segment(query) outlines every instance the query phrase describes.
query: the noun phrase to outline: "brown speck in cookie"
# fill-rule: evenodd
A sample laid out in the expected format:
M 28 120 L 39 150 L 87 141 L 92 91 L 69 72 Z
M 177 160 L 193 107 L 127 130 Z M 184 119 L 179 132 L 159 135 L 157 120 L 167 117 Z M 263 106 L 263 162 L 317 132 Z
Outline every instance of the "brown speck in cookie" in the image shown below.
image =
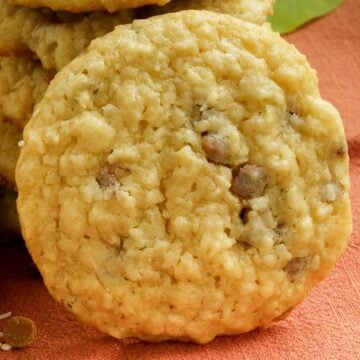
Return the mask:
M 287 274 L 290 281 L 292 282 L 296 280 L 301 272 L 306 268 L 307 262 L 307 258 L 305 257 L 296 257 L 292 259 L 284 266 L 283 270 L 288 273 Z
M 336 154 L 341 158 L 344 158 L 347 153 L 347 147 L 348 146 L 344 145 L 340 147 L 336 150 Z
M 256 165 L 247 165 L 239 169 L 237 173 L 233 174 L 233 179 L 232 183 L 231 190 L 234 194 L 242 198 L 247 199 L 255 198 L 261 196 L 263 193 L 267 184 L 267 175 L 264 169 Z
M 32 343 L 36 336 L 36 327 L 34 323 L 31 319 L 25 317 L 19 316 L 15 316 L 8 319 L 5 324 L 2 331 L 3 333 L 3 338 L 6 342 L 6 343 L 12 347 L 19 348 L 27 346 Z
M 229 146 L 227 140 L 222 137 L 218 135 L 212 134 L 204 135 L 202 142 L 202 146 L 206 154 L 207 158 L 211 161 L 215 163 L 222 164 L 226 163 L 229 153 Z
M 116 176 L 114 173 L 113 169 L 109 167 L 103 167 L 105 168 L 101 168 L 96 178 L 96 180 L 100 186 L 100 187 L 104 188 L 114 186 L 118 181 Z

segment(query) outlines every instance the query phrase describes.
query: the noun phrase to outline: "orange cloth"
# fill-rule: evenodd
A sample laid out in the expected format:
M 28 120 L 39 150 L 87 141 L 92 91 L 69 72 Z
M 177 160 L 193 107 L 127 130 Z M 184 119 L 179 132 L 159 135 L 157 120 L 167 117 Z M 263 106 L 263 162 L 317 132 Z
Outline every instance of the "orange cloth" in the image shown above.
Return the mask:
M 38 329 L 38 337 L 35 343 L 26 349 L 7 352 L 0 351 L 0 359 L 18 359 L 73 360 L 86 359 L 93 360 L 128 359 L 183 360 L 188 359 L 211 360 L 266 359 L 264 360 L 298 359 L 305 360 L 330 359 L 353 360 L 360 359 L 360 242 L 359 238 L 360 222 L 360 189 L 356 186 L 360 178 L 360 129 L 356 129 L 360 119 L 360 0 L 347 0 L 343 6 L 330 15 L 311 24 L 286 38 L 297 45 L 300 50 L 307 55 L 311 64 L 318 70 L 322 95 L 336 105 L 341 112 L 345 123 L 351 156 L 352 198 L 354 221 L 354 230 L 349 246 L 329 278 L 316 287 L 305 301 L 295 309 L 287 319 L 278 323 L 266 331 L 255 331 L 241 336 L 221 337 L 204 346 L 174 342 L 152 344 L 136 341 L 121 342 L 103 335 L 79 323 L 49 296 L 41 281 L 32 275 L 28 265 L 30 260 L 24 249 L 20 247 L 0 249 L 0 314 L 11 310 L 15 314 L 28 316 L 36 322 Z

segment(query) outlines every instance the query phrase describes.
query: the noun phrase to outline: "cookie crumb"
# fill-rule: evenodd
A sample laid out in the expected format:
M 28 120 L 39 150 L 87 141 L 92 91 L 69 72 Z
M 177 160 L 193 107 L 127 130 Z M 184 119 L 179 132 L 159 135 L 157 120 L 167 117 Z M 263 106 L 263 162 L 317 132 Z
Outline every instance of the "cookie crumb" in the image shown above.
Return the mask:
M 27 346 L 31 344 L 34 340 L 36 336 L 36 327 L 34 323 L 31 319 L 25 317 L 19 316 L 15 316 L 8 319 L 5 324 L 3 328 L 3 337 L 7 344 L 8 344 L 12 347 L 19 348 Z
M 263 193 L 267 184 L 267 175 L 263 168 L 256 165 L 247 165 L 237 171 L 238 172 L 233 179 L 231 187 L 232 192 L 236 195 L 242 198 L 247 199 L 255 198 L 261 196 Z
M 202 142 L 202 146 L 206 154 L 208 159 L 213 162 L 218 164 L 222 164 L 226 163 L 229 153 L 229 149 L 228 142 L 222 137 L 218 135 L 213 134 L 209 134 L 204 136 Z

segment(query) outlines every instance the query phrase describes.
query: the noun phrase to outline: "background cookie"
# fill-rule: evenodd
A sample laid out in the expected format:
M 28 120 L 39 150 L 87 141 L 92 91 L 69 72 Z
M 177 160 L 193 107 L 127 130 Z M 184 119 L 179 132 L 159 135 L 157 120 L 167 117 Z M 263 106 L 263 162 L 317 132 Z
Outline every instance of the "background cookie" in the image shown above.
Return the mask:
M 51 73 L 44 70 L 38 61 L 22 57 L 0 57 L 0 177 L 4 178 L 13 188 L 15 185 L 15 167 L 19 152 L 18 142 L 22 139 L 22 129 L 26 124 L 32 115 L 34 107 L 41 99 L 52 77 Z
M 92 43 L 90 49 L 57 74 L 24 132 L 25 145 L 21 152 L 16 175 L 19 192 L 18 205 L 23 233 L 30 251 L 52 295 L 82 320 L 117 338 L 133 336 L 149 340 L 173 338 L 206 342 L 217 335 L 239 333 L 266 325 L 300 302 L 317 282 L 327 275 L 344 248 L 351 228 L 347 149 L 341 120 L 337 111 L 319 96 L 316 76 L 304 57 L 266 26 L 260 27 L 229 16 L 202 11 L 187 11 L 135 22 L 131 25 L 117 27 L 114 32 Z
M 73 14 L 62 12 L 56 12 L 48 10 L 34 9 L 11 5 L 6 0 L 0 0 L 0 32 L 6 34 L 0 38 L 0 55 L 32 53 L 40 59 L 45 69 L 52 70 L 58 70 L 82 52 L 90 43 L 95 38 L 104 35 L 113 30 L 116 25 L 130 23 L 134 17 L 133 11 L 127 10 L 111 14 L 101 12 L 78 14 Z
M 214 0 L 210 1 L 206 0 L 173 0 L 165 6 L 148 6 L 138 10 L 141 17 L 145 17 L 179 11 L 192 9 L 197 10 L 205 10 L 232 15 L 238 17 L 243 20 L 255 23 L 262 24 L 266 22 L 268 16 L 272 13 L 274 1 L 275 0 Z
M 1 35 L 0 40 L 0 55 L 10 55 L 29 52 L 28 47 L 23 40 L 23 33 L 29 33 L 37 23 L 44 21 L 46 18 L 43 11 L 34 11 L 26 8 L 14 6 L 10 4 L 5 0 L 0 0 L 0 31 Z
M 13 4 L 36 8 L 39 7 L 47 7 L 54 10 L 60 10 L 72 12 L 76 13 L 93 11 L 100 10 L 106 10 L 112 12 L 123 9 L 136 8 L 144 5 L 151 4 L 165 5 L 170 0 L 69 0 L 65 1 L 57 0 L 9 0 L 9 2 Z
M 177 0 L 164 7 L 154 6 L 140 9 L 135 13 L 130 10 L 122 11 L 112 14 L 102 13 L 78 14 L 30 9 L 9 4 L 4 0 L 0 0 L 0 32 L 8 35 L 0 40 L 0 54 L 32 52 L 39 58 L 46 69 L 58 71 L 84 50 L 94 38 L 104 35 L 113 30 L 116 25 L 130 23 L 135 17 L 147 17 L 164 13 L 185 10 L 190 8 L 211 10 L 217 12 L 230 14 L 255 23 L 264 23 L 272 10 L 272 0 L 228 0 L 224 1 L 190 0 L 184 1 Z
M 51 72 L 45 71 L 39 62 L 25 57 L 0 57 L 0 121 L 6 121 L 23 128 L 32 115 L 35 104 L 39 102 L 45 91 L 53 76 Z

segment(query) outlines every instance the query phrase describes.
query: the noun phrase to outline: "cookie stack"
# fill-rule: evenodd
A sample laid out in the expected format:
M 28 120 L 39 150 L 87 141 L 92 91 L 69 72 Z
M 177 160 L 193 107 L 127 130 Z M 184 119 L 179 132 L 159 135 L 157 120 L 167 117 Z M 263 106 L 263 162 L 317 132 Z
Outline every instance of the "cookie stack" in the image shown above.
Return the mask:
M 1 162 L 1 175 L 18 188 L 18 207 L 23 236 L 51 294 L 81 320 L 116 338 L 135 337 L 146 340 L 180 339 L 205 343 L 222 334 L 236 334 L 267 326 L 299 303 L 314 285 L 327 275 L 345 247 L 351 228 L 347 147 L 341 119 L 335 108 L 320 97 L 315 73 L 301 54 L 264 23 L 273 2 L 241 0 L 221 1 L 178 1 L 132 10 L 122 9 L 146 4 L 141 2 L 72 0 L 65 3 L 55 0 L 12 0 L 18 7 L 2 0 L 4 41 L 3 48 L 1 122 L 5 130 L 1 159 L 11 152 L 12 162 Z M 48 6 L 54 10 L 29 9 L 22 6 Z M 19 143 L 22 148 L 13 178 Z

